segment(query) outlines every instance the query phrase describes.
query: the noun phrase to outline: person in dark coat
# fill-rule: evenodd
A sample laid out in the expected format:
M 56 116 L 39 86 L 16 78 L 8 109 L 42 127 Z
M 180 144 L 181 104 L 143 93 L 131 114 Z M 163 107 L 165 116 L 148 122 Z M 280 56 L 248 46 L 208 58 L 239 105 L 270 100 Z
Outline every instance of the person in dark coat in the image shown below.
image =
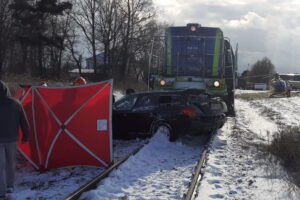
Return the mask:
M 19 135 L 19 128 L 21 127 L 23 133 L 22 138 L 22 142 L 24 143 L 28 142 L 29 138 L 29 126 L 22 106 L 19 101 L 11 97 L 10 98 L 10 93 L 5 83 L 0 80 L 0 200 L 4 200 L 7 199 L 7 193 L 13 193 L 15 171 L 16 155 L 17 147 L 17 143 Z

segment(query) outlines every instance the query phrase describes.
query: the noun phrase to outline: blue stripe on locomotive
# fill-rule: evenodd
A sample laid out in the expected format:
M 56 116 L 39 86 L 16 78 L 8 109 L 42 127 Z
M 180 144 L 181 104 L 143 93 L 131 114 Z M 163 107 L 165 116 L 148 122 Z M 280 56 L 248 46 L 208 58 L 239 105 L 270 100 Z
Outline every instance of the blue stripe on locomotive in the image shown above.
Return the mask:
M 166 33 L 166 48 L 167 57 L 167 61 L 168 74 L 179 75 L 196 75 L 204 77 L 211 77 L 212 75 L 214 57 L 216 38 L 217 33 L 219 32 L 221 36 L 220 41 L 218 63 L 218 73 L 219 75 L 223 72 L 221 67 L 223 62 L 221 56 L 223 45 L 223 34 L 220 28 L 202 27 L 198 27 L 195 31 L 191 31 L 191 29 L 188 25 L 183 27 L 169 27 Z

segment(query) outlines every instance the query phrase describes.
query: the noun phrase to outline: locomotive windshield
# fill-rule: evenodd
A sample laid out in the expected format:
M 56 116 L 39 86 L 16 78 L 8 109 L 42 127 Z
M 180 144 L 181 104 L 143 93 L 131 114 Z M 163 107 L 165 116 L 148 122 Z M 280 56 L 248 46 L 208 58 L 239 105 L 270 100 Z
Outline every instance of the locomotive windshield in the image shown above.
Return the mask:
M 223 61 L 222 58 L 222 54 L 223 38 L 221 32 L 219 33 L 215 30 L 208 33 L 199 32 L 192 35 L 181 31 L 178 35 L 178 30 L 172 30 L 167 34 L 166 43 L 166 73 L 169 75 L 178 76 L 191 75 L 195 75 L 203 77 L 207 77 L 218 76 Z

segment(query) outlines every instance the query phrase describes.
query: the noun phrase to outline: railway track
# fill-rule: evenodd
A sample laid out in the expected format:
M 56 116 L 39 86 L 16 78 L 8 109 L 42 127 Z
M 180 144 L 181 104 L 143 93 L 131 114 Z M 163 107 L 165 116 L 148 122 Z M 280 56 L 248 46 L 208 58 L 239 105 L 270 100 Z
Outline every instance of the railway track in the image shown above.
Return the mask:
M 190 200 L 194 199 L 197 195 L 197 188 L 200 186 L 201 180 L 203 177 L 203 171 L 204 165 L 205 165 L 209 150 L 208 149 L 217 133 L 217 131 L 213 131 L 215 132 L 212 132 L 205 145 L 204 144 L 204 149 L 197 164 L 191 180 L 188 190 L 185 194 L 183 198 L 185 200 Z
M 189 186 L 189 188 L 187 192 L 184 197 L 185 200 L 192 200 L 196 194 L 196 189 L 197 189 L 199 185 L 203 174 L 202 170 L 206 160 L 208 150 L 206 148 L 202 153 L 200 159 L 197 164 L 196 168 Z
M 208 145 L 213 137 L 214 137 L 212 133 L 212 136 L 207 140 L 203 146 L 204 148 L 195 167 L 193 167 L 194 169 L 192 173 L 193 173 L 191 180 L 189 184 L 187 192 L 183 194 L 183 199 L 188 200 L 190 200 L 194 198 L 196 194 L 196 191 L 200 183 L 203 174 L 202 170 L 206 160 L 207 154 L 207 149 Z M 123 163 L 130 157 L 133 155 L 137 154 L 143 146 L 142 146 L 129 155 L 125 158 L 116 163 L 110 167 L 98 176 L 93 179 L 86 184 L 75 191 L 67 197 L 66 196 L 65 200 L 74 200 L 79 199 L 82 193 L 86 192 L 93 189 L 96 189 L 96 185 L 102 180 L 108 176 L 111 172 L 117 168 Z
M 109 175 L 112 171 L 116 169 L 130 157 L 136 154 L 144 145 L 142 145 L 142 146 L 138 148 L 130 154 L 124 158 L 117 162 L 112 165 L 99 175 L 94 178 L 84 185 L 79 188 L 75 191 L 66 197 L 64 200 L 78 200 L 81 195 L 81 194 L 85 192 L 96 188 L 97 183 L 98 183 Z M 147 143 L 148 142 L 144 143 L 147 144 Z

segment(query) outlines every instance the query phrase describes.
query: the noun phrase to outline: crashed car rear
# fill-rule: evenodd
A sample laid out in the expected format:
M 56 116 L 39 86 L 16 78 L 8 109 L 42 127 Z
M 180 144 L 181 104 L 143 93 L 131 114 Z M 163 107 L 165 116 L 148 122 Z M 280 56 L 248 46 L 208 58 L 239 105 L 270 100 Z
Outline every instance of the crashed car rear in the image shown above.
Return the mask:
M 225 112 L 227 112 L 226 104 L 218 98 L 209 98 L 209 96 L 200 91 L 194 90 L 192 91 L 156 91 L 137 93 L 126 96 L 114 103 L 113 108 L 113 134 L 115 138 L 129 138 L 132 136 L 151 135 L 155 133 L 158 129 L 162 129 L 169 138 L 170 141 L 174 141 L 182 134 L 188 134 L 197 135 L 205 133 L 209 133 L 223 126 L 226 119 Z

